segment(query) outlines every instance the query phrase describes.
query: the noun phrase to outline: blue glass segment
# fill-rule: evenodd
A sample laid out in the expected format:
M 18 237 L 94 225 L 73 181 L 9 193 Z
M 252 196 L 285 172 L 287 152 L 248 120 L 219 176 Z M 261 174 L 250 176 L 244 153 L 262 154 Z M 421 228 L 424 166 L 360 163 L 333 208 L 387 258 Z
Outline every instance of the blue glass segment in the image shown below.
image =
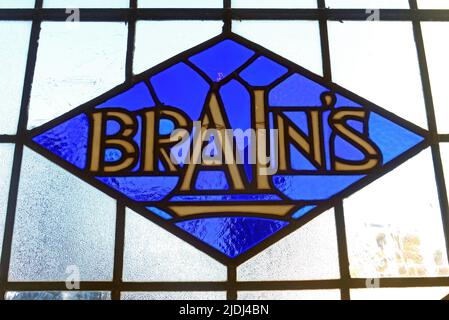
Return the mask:
M 140 177 L 95 177 L 108 186 L 120 192 L 132 200 L 142 202 L 159 201 L 166 197 L 175 187 L 179 179 L 178 177 L 164 176 L 144 176 Z
M 361 108 L 360 104 L 357 103 L 337 93 L 335 96 L 336 96 L 336 101 L 335 106 L 336 108 L 345 107 L 356 107 Z
M 286 226 L 289 222 L 270 219 L 245 217 L 220 217 L 214 218 L 195 219 L 176 223 L 177 226 L 231 258 L 238 256 Z
M 255 52 L 232 40 L 227 39 L 191 57 L 189 60 L 202 70 L 213 82 L 218 82 L 233 72 L 247 61 Z
M 324 86 L 312 81 L 306 77 L 299 74 L 293 74 L 271 90 L 269 94 L 269 105 L 271 106 L 296 107 L 321 106 L 322 104 L 320 97 L 323 92 L 328 90 Z
M 348 126 L 349 126 L 355 130 L 361 133 L 363 133 L 364 125 L 362 121 L 353 120 L 349 120 L 346 122 Z
M 155 106 L 154 100 L 151 96 L 148 88 L 144 82 L 140 82 L 135 85 L 123 93 L 116 96 L 97 106 L 96 108 L 123 108 L 129 111 L 135 111 L 146 108 Z
M 328 125 L 329 121 L 329 117 L 331 113 L 331 111 L 326 111 L 322 113 L 322 121 L 324 125 L 323 126 L 323 133 L 322 133 L 325 152 L 326 169 L 329 170 L 331 169 L 330 144 L 331 146 L 331 137 L 333 133 L 332 129 L 331 129 L 330 125 Z
M 265 86 L 269 85 L 286 73 L 287 73 L 288 69 L 272 60 L 262 56 L 259 57 L 240 73 L 240 77 L 247 82 L 250 86 Z
M 309 135 L 308 121 L 306 112 L 300 112 L 302 111 L 298 112 L 283 112 L 283 115 L 287 116 L 287 118 L 293 122 L 298 128 L 302 130 L 305 135 Z
M 142 120 L 140 116 L 138 116 L 137 119 L 137 128 L 136 133 L 133 138 L 134 141 L 137 145 L 139 150 L 141 150 L 141 146 L 142 130 Z M 132 172 L 135 172 L 139 170 L 141 166 L 141 157 L 139 157 L 135 167 L 133 168 Z
M 159 134 L 162 135 L 169 135 L 175 129 L 175 125 L 172 120 L 166 119 L 161 119 L 159 122 Z
M 372 112 L 371 111 L 369 121 L 369 137 L 380 149 L 383 156 L 383 162 L 386 163 L 392 160 L 401 154 L 418 144 L 424 140 L 424 138 L 400 126 L 376 113 Z
M 294 213 L 292 216 L 293 219 L 298 219 L 300 218 L 309 212 L 317 207 L 316 205 L 308 205 L 303 207 Z
M 316 200 L 326 200 L 347 188 L 364 177 L 366 175 L 278 175 L 273 177 L 273 181 L 275 187 L 292 200 L 305 200 L 309 201 Z
M 252 167 L 249 165 L 250 161 L 248 150 L 248 145 L 252 144 L 251 134 L 247 135 L 249 129 L 251 129 L 251 99 L 248 91 L 238 80 L 231 80 L 230 82 L 221 87 L 220 92 L 226 114 L 232 129 L 237 130 L 242 130 L 241 134 L 235 134 L 237 149 L 244 165 L 246 176 L 250 182 L 252 178 Z
M 164 211 L 156 207 L 146 207 L 148 210 L 157 215 L 166 220 L 169 220 L 173 218 L 171 215 Z
M 228 194 L 226 195 L 181 195 L 175 196 L 169 201 L 174 202 L 196 202 L 217 201 L 277 201 L 282 200 L 278 195 L 274 194 Z
M 248 91 L 241 83 L 236 80 L 232 80 L 220 88 L 220 93 L 228 119 L 233 130 L 234 129 L 240 129 L 244 131 L 251 128 L 251 102 L 250 95 Z M 248 144 L 246 142 L 245 146 Z
M 80 169 L 85 169 L 86 164 L 89 130 L 88 117 L 83 113 L 67 121 L 62 123 L 40 135 L 33 138 L 34 141 L 51 152 Z
M 339 136 L 335 136 L 335 155 L 340 158 L 343 159 L 353 161 L 361 161 L 365 159 L 365 155 L 358 149 L 354 146 Z
M 290 158 L 292 169 L 297 170 L 303 170 L 316 171 L 316 169 L 312 163 L 296 148 L 292 145 L 290 145 Z
M 106 134 L 109 135 L 113 135 L 117 134 L 120 130 L 121 128 L 120 124 L 117 121 L 113 120 L 108 120 L 106 124 Z
M 122 154 L 120 150 L 112 148 L 107 148 L 105 151 L 105 161 L 108 162 L 115 162 L 120 160 L 122 156 Z
M 189 116 L 191 120 L 198 120 L 206 99 L 209 90 L 209 86 L 205 80 L 195 71 L 184 63 L 179 63 L 153 76 L 150 81 L 155 91 L 158 98 L 161 102 L 163 104 L 181 109 Z
M 197 190 L 227 190 L 229 187 L 226 176 L 223 171 L 199 171 L 195 186 Z

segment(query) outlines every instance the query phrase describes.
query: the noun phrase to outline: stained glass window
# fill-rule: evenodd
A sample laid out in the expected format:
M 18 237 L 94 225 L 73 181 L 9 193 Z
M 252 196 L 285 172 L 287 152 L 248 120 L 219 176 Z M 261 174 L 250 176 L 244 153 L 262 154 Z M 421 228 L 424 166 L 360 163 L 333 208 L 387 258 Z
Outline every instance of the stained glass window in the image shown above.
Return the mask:
M 445 93 L 448 48 L 444 41 L 449 15 L 447 1 L 222 0 L 194 1 L 126 0 L 102 1 L 0 0 L 0 86 L 3 99 L 0 131 L 0 299 L 90 300 L 279 299 L 289 300 L 388 299 L 440 299 L 448 296 L 449 213 L 447 191 L 449 187 L 449 129 Z M 248 135 L 227 137 L 226 129 L 249 130 Z M 261 162 L 258 152 L 264 148 L 266 162 Z M 170 138 L 181 129 L 176 141 Z M 419 9 L 436 9 L 442 12 L 423 11 Z

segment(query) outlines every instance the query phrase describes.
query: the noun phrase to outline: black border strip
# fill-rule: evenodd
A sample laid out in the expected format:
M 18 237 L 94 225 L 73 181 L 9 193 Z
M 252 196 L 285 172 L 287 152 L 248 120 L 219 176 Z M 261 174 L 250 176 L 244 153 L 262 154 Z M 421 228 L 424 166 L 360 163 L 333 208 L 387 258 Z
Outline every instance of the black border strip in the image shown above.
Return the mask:
M 367 20 L 368 14 L 365 9 L 331 9 L 327 8 L 309 9 L 234 9 L 230 8 L 225 10 L 219 8 L 201 9 L 203 8 L 189 9 L 156 8 L 152 9 L 141 8 L 137 9 L 124 8 L 112 9 L 95 9 L 85 8 L 80 10 L 81 16 L 81 21 L 113 21 L 117 22 L 124 21 L 128 21 L 133 14 L 138 20 L 223 20 L 223 16 L 229 16 L 235 20 L 318 20 L 322 17 L 326 19 L 335 21 L 348 20 L 360 21 Z M 398 9 L 380 9 L 380 20 L 387 21 L 408 21 L 412 20 L 429 21 L 449 21 L 449 10 L 420 10 Z M 31 20 L 37 18 L 42 20 L 55 21 L 66 21 L 67 15 L 65 9 L 51 9 L 50 8 L 37 10 L 31 9 L 0 9 L 0 20 Z

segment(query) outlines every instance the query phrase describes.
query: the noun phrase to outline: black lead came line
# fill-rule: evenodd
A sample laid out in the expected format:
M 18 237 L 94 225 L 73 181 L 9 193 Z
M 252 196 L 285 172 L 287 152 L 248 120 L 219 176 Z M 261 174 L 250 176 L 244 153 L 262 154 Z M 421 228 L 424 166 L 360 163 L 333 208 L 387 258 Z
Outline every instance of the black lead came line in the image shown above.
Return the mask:
M 35 15 L 32 25 L 30 36 L 22 97 L 21 104 L 15 148 L 10 186 L 2 247 L 0 266 L 0 300 L 4 300 L 8 281 L 9 268 L 11 257 L 11 251 L 17 203 L 18 192 L 24 147 L 24 139 L 27 129 L 28 111 L 35 68 L 37 55 L 39 35 L 40 35 L 41 22 Z M 43 0 L 36 0 L 35 7 L 37 9 L 42 8 L 42 4 Z
M 329 21 L 341 21 L 345 20 L 358 21 L 365 21 L 367 17 L 366 9 L 331 9 L 327 8 L 309 9 L 236 9 L 230 8 L 204 9 L 200 8 L 194 9 L 173 9 L 169 8 L 165 9 L 147 9 L 143 8 L 133 9 L 128 8 L 106 9 L 99 9 L 81 8 L 80 13 L 81 21 L 85 22 L 89 21 L 102 22 L 121 22 L 128 21 L 133 14 L 137 20 L 223 20 L 223 16 L 236 20 L 319 20 L 321 17 Z M 410 21 L 414 20 L 427 21 L 449 21 L 449 10 L 421 10 L 399 9 L 380 9 L 380 20 L 387 21 Z M 50 21 L 66 21 L 67 15 L 65 9 L 49 9 L 0 9 L 0 20 L 32 20 L 36 18 L 41 20 Z
M 438 138 L 438 134 L 437 125 L 429 74 L 425 49 L 423 36 L 421 26 L 421 21 L 415 19 L 412 23 L 418 58 L 425 104 L 427 118 L 431 141 L 431 151 L 433 162 L 434 171 L 439 201 L 446 247 L 446 257 L 449 257 L 449 207 L 445 179 L 443 171 L 443 166 Z M 411 10 L 417 10 L 418 8 L 416 0 L 409 0 Z

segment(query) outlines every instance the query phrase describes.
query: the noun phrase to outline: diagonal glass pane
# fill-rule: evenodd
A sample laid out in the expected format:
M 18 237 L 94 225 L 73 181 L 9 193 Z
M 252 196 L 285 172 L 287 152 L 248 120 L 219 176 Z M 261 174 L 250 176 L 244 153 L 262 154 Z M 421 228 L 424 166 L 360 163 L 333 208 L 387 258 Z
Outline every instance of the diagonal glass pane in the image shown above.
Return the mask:
M 123 278 L 127 281 L 225 281 L 227 277 L 227 272 L 226 267 L 179 238 L 132 211 L 128 209 L 126 219 L 126 227 L 124 261 L 124 273 Z
M 448 36 L 449 28 L 449 22 L 422 22 L 422 30 L 428 69 L 430 78 L 437 125 L 439 133 L 449 133 L 449 109 L 447 101 L 447 75 L 449 72 L 449 63 L 448 59 L 449 51 L 449 47 L 446 41 L 441 40 Z
M 403 118 L 424 128 L 428 127 L 416 48 L 413 33 L 411 22 L 371 22 L 345 21 L 343 22 L 329 22 L 329 36 L 333 81 L 346 88 L 360 95 Z
M 283 280 L 335 279 L 340 277 L 339 270 L 338 254 L 336 234 L 334 214 L 333 209 L 317 217 L 298 230 L 279 241 L 238 267 L 237 272 L 237 277 L 239 281 L 258 281 Z
M 380 288 L 358 289 L 351 289 L 351 300 L 440 300 L 446 296 L 449 291 L 449 287 L 433 287 L 431 288 Z
M 1 254 L 3 241 L 5 221 L 7 211 L 9 191 L 10 187 L 10 181 L 13 162 L 14 148 L 14 144 L 0 144 L 0 160 L 1 158 L 0 167 L 0 256 Z
M 272 290 L 268 291 L 238 291 L 238 300 L 340 300 L 340 290 L 281 290 Z
M 223 23 L 216 21 L 138 21 L 136 28 L 136 40 L 134 56 L 134 73 L 138 74 L 179 53 L 203 42 L 221 33 Z
M 30 129 L 40 125 L 68 111 L 122 83 L 125 77 L 125 64 L 127 36 L 127 27 L 125 23 L 92 22 L 75 23 L 71 22 L 43 22 L 41 28 L 36 66 L 29 110 L 29 117 L 28 128 Z
M 2 95 L 2 102 L 1 109 L 2 115 L 0 118 L 0 134 L 16 134 L 21 106 L 22 92 L 26 67 L 31 27 L 31 22 L 19 21 L 0 21 L 0 91 Z
M 33 292 L 29 291 L 13 292 L 12 291 L 5 294 L 5 299 L 8 300 L 110 300 L 111 296 L 109 292 L 79 291 L 60 291 L 62 292 L 54 291 L 39 292 L 37 291 Z
M 440 209 L 434 174 L 432 157 L 429 148 L 419 154 L 402 165 L 349 198 L 344 203 L 351 276 L 357 278 L 404 277 L 440 277 L 449 275 L 449 269 L 447 257 Z
M 123 292 L 121 296 L 121 300 L 184 300 L 226 300 L 226 292 L 185 292 L 181 291 L 177 292 L 159 292 Z
M 13 281 L 72 281 L 112 280 L 114 246 L 116 206 L 115 201 L 61 168 L 26 148 L 24 151 L 12 245 L 9 279 Z
M 322 74 L 321 46 L 320 39 L 319 26 L 318 22 L 310 21 L 233 21 L 233 32 L 234 32 L 272 51 L 277 54 L 298 64 L 318 74 Z

